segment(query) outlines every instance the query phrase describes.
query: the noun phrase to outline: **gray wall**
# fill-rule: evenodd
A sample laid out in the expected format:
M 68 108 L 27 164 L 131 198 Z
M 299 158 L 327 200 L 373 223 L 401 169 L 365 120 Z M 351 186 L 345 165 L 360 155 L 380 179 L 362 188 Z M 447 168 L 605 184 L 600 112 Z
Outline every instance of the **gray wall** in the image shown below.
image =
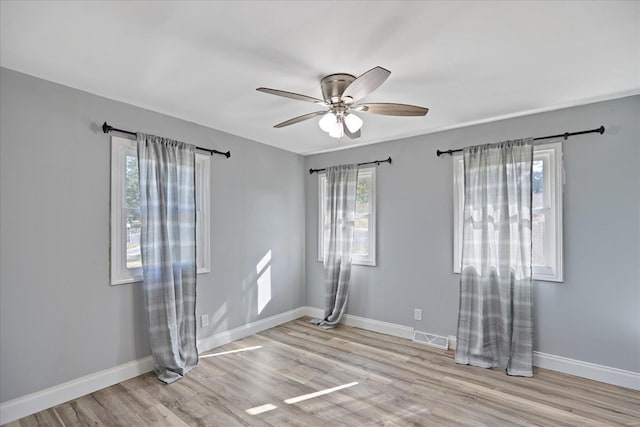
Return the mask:
M 298 155 L 187 122 L 7 70 L 0 69 L 0 233 L 0 401 L 5 401 L 149 355 L 140 284 L 109 286 L 109 224 L 110 140 L 98 127 L 105 120 L 124 129 L 141 130 L 216 149 L 233 151 L 230 159 L 212 157 L 212 273 L 198 276 L 198 315 L 209 312 L 212 325 L 198 331 L 200 338 L 304 305 L 304 213 L 303 158 Z M 272 250 L 271 273 L 272 299 L 261 313 L 257 314 L 256 265 L 268 250 Z
M 304 169 L 393 157 L 393 165 L 380 165 L 377 176 L 377 267 L 354 266 L 348 308 L 350 314 L 414 327 L 419 330 L 445 335 L 456 335 L 459 275 L 452 274 L 452 160 L 447 157 L 437 158 L 434 151 L 528 136 L 538 136 L 594 128 L 603 124 L 607 129 L 604 135 L 593 134 L 573 138 L 564 145 L 566 179 L 564 213 L 565 283 L 536 282 L 534 294 L 535 350 L 542 352 L 627 370 L 640 371 L 640 96 L 631 97 L 368 146 L 306 157 Z M 323 300 L 322 265 L 317 260 L 317 176 L 306 173 L 306 270 L 307 304 L 322 308 Z M 413 321 L 413 307 L 423 308 L 423 321 Z
M 305 158 L 245 139 L 0 68 L 0 401 L 5 401 L 149 355 L 139 284 L 109 286 L 109 138 L 98 129 L 103 120 L 125 129 L 142 130 L 221 150 L 232 149 L 232 158 L 212 157 L 212 273 L 199 276 L 197 314 L 210 313 L 211 325 L 198 331 L 201 338 L 304 305 L 323 306 L 322 266 L 317 260 L 317 176 L 303 172 L 313 167 L 393 157 L 393 165 L 380 165 L 377 178 L 378 267 L 354 266 L 348 313 L 446 335 L 455 334 L 458 299 L 458 276 L 452 273 L 452 204 L 451 159 L 435 157 L 435 150 L 525 136 L 607 126 L 606 134 L 577 137 L 564 145 L 567 180 L 565 191 L 565 283 L 538 282 L 535 286 L 536 350 L 638 372 L 640 364 L 640 96 L 632 97 Z M 271 249 L 272 299 L 260 314 L 257 309 L 256 264 Z M 423 308 L 423 321 L 412 321 L 413 307 Z

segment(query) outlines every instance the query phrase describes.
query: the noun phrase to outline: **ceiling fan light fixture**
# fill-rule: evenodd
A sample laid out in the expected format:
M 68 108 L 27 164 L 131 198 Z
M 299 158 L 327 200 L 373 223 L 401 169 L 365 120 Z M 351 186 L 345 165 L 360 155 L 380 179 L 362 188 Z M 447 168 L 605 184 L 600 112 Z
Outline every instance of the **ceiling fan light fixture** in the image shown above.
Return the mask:
M 337 116 L 331 112 L 329 112 L 323 116 L 322 117 L 319 121 L 318 123 L 320 128 L 325 132 L 329 132 L 333 129 L 335 128 L 338 123 Z
M 335 127 L 329 132 L 329 136 L 335 138 L 342 138 L 344 135 L 344 131 L 342 123 L 337 123 Z
M 352 113 L 345 115 L 344 121 L 350 133 L 355 133 L 359 130 L 360 130 L 363 124 L 363 120 L 359 117 L 356 115 Z

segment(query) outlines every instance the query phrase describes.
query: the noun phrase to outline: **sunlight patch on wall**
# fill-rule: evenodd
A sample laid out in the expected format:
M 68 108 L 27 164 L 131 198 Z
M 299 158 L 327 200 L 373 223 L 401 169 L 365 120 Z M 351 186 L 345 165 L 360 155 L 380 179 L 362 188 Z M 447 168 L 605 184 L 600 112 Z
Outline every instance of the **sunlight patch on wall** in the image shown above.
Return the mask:
M 227 318 L 227 302 L 224 302 L 213 314 L 210 319 L 210 327 L 214 330 L 224 330 L 228 329 Z
M 271 250 L 269 250 L 256 266 L 256 270 L 258 275 L 257 282 L 258 293 L 257 296 L 257 313 L 260 314 L 266 306 L 271 301 Z

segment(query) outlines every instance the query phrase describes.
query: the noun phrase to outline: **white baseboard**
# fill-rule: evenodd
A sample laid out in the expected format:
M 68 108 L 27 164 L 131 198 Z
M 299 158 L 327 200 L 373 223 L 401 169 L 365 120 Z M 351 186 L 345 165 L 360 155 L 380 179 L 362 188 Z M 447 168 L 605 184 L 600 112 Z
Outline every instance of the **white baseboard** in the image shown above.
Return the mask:
M 324 315 L 324 310 L 316 307 L 308 306 L 306 306 L 301 308 L 305 309 L 304 310 L 304 315 L 309 316 L 313 318 L 322 318 Z
M 150 355 L 115 367 L 104 370 L 27 395 L 4 402 L 0 404 L 0 424 L 4 424 L 85 395 L 153 370 L 153 362 Z
M 610 367 L 568 358 L 560 356 L 534 351 L 533 358 L 533 364 L 538 367 L 568 374 L 610 384 L 624 387 L 636 390 L 640 390 L 640 373 Z
M 263 331 L 296 319 L 306 315 L 306 307 L 298 307 L 298 308 L 276 315 L 246 324 L 242 326 L 226 331 L 215 334 L 197 341 L 198 353 L 202 353 L 231 342 Z
M 345 314 L 341 322 L 346 325 L 398 337 L 412 339 L 414 330 L 412 327 L 361 317 L 353 315 Z M 316 307 L 307 306 L 303 307 L 305 315 L 316 318 L 322 318 L 324 314 L 323 310 Z
M 42 390 L 37 392 L 0 403 L 0 424 L 5 424 L 46 409 L 91 393 L 135 377 L 153 370 L 153 362 L 151 356 L 146 357 L 104 370 Z M 300 307 L 293 310 L 263 319 L 198 340 L 197 344 L 199 352 L 204 352 L 238 339 L 260 332 L 306 315 L 306 307 Z
M 343 323 L 347 325 L 364 329 L 389 335 L 408 339 L 412 339 L 414 331 L 414 328 L 402 325 L 370 319 L 352 315 L 345 314 L 344 317 Z

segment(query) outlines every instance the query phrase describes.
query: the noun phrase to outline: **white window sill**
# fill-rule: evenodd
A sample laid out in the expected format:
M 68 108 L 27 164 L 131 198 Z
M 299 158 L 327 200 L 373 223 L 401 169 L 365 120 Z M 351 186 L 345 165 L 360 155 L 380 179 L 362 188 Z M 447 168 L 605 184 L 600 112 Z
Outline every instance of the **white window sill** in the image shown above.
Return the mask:
M 126 284 L 135 283 L 142 283 L 143 281 L 142 277 L 141 277 L 135 276 L 137 277 L 122 278 L 113 280 L 110 284 L 112 286 L 122 285 Z M 210 269 L 198 269 L 197 274 L 198 275 L 203 274 L 210 273 Z
M 375 261 L 363 260 L 357 260 L 359 261 L 352 260 L 352 265 L 358 265 L 362 266 L 375 267 L 376 265 Z M 318 259 L 318 262 L 322 263 L 324 262 L 323 259 Z
M 564 279 L 561 277 L 557 277 L 552 275 L 536 274 L 533 277 L 534 282 L 535 281 L 552 282 L 559 283 L 563 283 Z M 454 271 L 453 273 L 458 275 L 461 274 L 459 271 Z

